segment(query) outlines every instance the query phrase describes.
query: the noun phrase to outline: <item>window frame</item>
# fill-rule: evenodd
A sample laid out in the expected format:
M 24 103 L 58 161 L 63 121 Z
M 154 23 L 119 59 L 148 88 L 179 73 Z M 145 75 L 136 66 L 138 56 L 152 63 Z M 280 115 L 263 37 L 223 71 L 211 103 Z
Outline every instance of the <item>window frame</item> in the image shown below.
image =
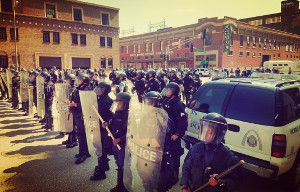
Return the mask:
M 86 34 L 79 34 L 80 44 L 82 46 L 83 46 L 87 45 L 86 40 Z M 84 40 L 84 41 L 81 40 L 85 39 Z M 84 38 L 83 39 L 83 37 L 84 37 Z
M 53 36 L 52 40 L 53 38 L 53 43 L 56 44 L 60 44 L 60 32 L 54 32 L 53 30 Z M 57 38 L 58 36 L 58 41 L 59 42 L 55 41 L 55 34 L 58 34 Z
M 106 47 L 106 40 L 105 36 L 100 36 L 100 47 Z M 101 38 L 105 39 L 104 40 L 104 45 L 101 44 L 102 40 L 101 42 Z
M 107 43 L 107 48 L 112 48 L 113 46 L 113 41 L 112 37 L 106 37 Z M 111 45 L 109 45 L 109 38 L 111 41 Z
M 76 33 L 71 33 L 71 37 L 72 45 L 78 45 L 78 34 Z M 76 42 L 73 41 L 73 35 L 75 37 L 76 34 Z
M 51 39 L 50 35 L 50 31 L 42 31 L 43 34 L 43 43 L 50 43 L 50 39 Z M 45 37 L 44 34 L 47 32 L 49 36 L 49 38 L 48 36 L 49 41 L 45 41 Z
M 72 6 L 72 17 L 73 21 L 81 22 L 85 21 L 84 20 L 83 8 L 79 7 Z M 74 15 L 74 9 L 82 10 L 81 11 L 81 21 L 75 20 Z
M 15 37 L 14 28 L 10 28 L 10 41 L 16 41 L 14 40 L 19 41 L 19 37 L 18 28 L 16 28 L 16 37 L 17 35 L 16 39 Z M 14 38 L 12 38 L 13 36 Z
M 44 3 L 44 7 L 45 17 L 48 18 L 53 19 L 57 19 L 58 18 L 57 3 L 45 2 Z M 52 17 L 47 17 L 47 11 L 46 7 L 47 9 L 47 4 L 50 5 L 54 5 L 55 7 L 55 17 L 51 18 Z
M 6 30 L 6 27 L 0 27 L 0 32 L 2 32 L 1 29 L 4 29 L 4 31 L 3 32 L 5 32 L 5 34 L 3 33 L 3 37 L 5 37 L 5 38 L 0 38 L 0 41 L 7 41 L 7 30 Z M 0 33 L 1 34 L 1 33 Z M 2 36 L 2 35 L 1 35 Z
M 101 11 L 100 14 L 100 24 L 106 26 L 110 26 L 111 23 L 110 18 L 110 13 L 109 12 Z M 102 14 L 107 14 L 108 16 L 108 25 L 103 24 L 103 19 Z

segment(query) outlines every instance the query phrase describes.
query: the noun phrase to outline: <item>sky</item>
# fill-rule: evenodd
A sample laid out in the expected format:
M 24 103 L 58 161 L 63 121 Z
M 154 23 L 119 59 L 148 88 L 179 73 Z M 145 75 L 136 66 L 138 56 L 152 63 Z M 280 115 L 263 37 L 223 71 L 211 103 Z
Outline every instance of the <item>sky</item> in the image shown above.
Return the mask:
M 122 31 L 130 29 L 134 26 L 135 35 L 149 32 L 148 26 L 150 22 L 153 24 L 165 20 L 167 27 L 177 27 L 197 23 L 199 18 L 209 18 L 214 17 L 223 18 L 227 16 L 239 19 L 270 14 L 275 13 L 279 13 L 281 10 L 281 0 L 79 0 L 81 1 L 104 5 L 121 9 L 119 10 L 119 17 L 120 35 L 122 38 Z

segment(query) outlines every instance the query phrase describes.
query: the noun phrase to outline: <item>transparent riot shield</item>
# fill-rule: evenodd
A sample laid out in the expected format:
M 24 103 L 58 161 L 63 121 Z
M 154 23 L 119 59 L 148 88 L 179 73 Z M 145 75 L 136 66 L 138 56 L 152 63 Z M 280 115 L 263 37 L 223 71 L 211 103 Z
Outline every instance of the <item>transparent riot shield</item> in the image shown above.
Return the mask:
M 20 74 L 20 91 L 21 101 L 24 102 L 28 102 L 29 98 L 28 95 L 28 91 L 27 87 L 29 84 L 29 73 L 26 71 L 21 71 Z
M 5 90 L 4 83 L 2 79 L 2 77 L 0 77 L 0 85 L 2 90 Z
M 102 148 L 101 137 L 99 119 L 95 113 L 92 107 L 94 105 L 98 112 L 98 107 L 96 93 L 93 91 L 79 91 L 80 99 L 82 110 L 87 139 L 88 141 L 88 145 L 93 147 L 96 151 L 95 152 L 99 158 L 102 154 Z
M 37 112 L 38 116 L 43 118 L 45 114 L 45 101 L 44 86 L 44 82 L 45 82 L 43 77 L 39 75 L 39 76 L 36 77 L 37 96 Z
M 7 84 L 7 74 L 4 72 L 2 72 L 1 75 L 3 82 L 7 88 L 8 85 Z
M 124 175 L 123 179 L 125 187 L 130 191 L 157 191 L 158 184 L 160 175 L 160 171 L 164 147 L 166 134 L 168 126 L 168 114 L 162 109 L 143 104 L 143 105 L 140 109 L 140 105 L 135 108 L 131 106 L 129 113 L 128 124 L 127 139 L 125 151 L 124 171 Z
M 11 100 L 12 96 L 12 74 L 10 70 L 5 71 L 7 72 L 7 81 L 8 95 Z
M 52 112 L 54 121 L 54 131 L 67 132 L 72 132 L 73 130 L 73 117 L 71 113 L 69 115 L 69 105 L 67 104 L 67 100 L 70 99 L 70 87 L 71 86 L 66 83 L 55 83 L 55 96 L 53 100 Z
M 33 111 L 34 104 L 33 97 L 33 89 L 28 89 L 28 103 L 29 111 L 29 115 L 33 115 L 34 112 Z

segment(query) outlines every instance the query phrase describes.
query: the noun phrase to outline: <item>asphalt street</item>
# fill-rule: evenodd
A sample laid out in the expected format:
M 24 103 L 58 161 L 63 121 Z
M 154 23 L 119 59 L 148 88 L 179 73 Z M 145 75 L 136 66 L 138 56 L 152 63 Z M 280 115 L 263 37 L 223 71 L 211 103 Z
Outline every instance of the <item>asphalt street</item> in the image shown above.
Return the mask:
M 35 191 L 44 192 L 65 192 L 69 191 L 76 192 L 97 192 L 101 191 L 105 192 L 112 188 L 116 185 L 116 178 L 117 174 L 116 167 L 113 156 L 110 156 L 110 171 L 107 172 L 107 179 L 100 181 L 90 181 L 89 179 L 97 163 L 97 158 L 94 151 L 90 148 L 91 157 L 81 164 L 77 165 L 73 164 L 75 160 L 74 155 L 78 153 L 78 147 L 68 149 L 62 145 L 62 141 L 66 140 L 67 136 L 61 139 L 54 139 L 59 134 L 56 132 L 44 132 L 44 129 L 41 129 L 42 125 L 38 123 L 37 119 L 27 116 L 23 116 L 24 112 L 12 110 L 11 105 L 7 100 L 1 100 L 0 103 L 0 185 L 0 191 L 35 192 Z M 237 192 L 289 192 L 283 189 L 278 181 L 263 179 L 250 174 L 246 174 L 241 189 Z M 181 191 L 178 183 L 169 191 Z M 187 153 L 187 149 L 182 157 L 182 163 Z M 137 102 L 136 96 L 133 102 Z

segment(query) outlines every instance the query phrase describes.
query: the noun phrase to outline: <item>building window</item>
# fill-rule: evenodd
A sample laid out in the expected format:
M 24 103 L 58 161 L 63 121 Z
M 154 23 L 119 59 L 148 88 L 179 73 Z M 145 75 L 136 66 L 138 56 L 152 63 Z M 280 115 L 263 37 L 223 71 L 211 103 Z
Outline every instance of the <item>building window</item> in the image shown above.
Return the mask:
M 19 38 L 18 33 L 18 28 L 16 28 L 16 38 L 15 37 L 15 29 L 14 31 L 15 28 L 10 28 L 10 34 L 11 40 L 14 40 L 12 41 L 17 40 L 18 42 Z
M 264 49 L 266 49 L 267 43 L 267 39 L 264 39 Z
M 6 28 L 4 27 L 0 27 L 0 40 L 5 40 L 6 42 L 7 39 Z
M 247 48 L 251 47 L 250 46 L 250 36 L 247 36 Z
M 101 36 L 100 37 L 100 47 L 105 47 L 105 37 Z
M 279 54 L 278 52 L 277 57 L 280 58 L 280 53 Z
M 149 44 L 147 42 L 145 45 L 145 51 L 148 52 L 149 50 Z
M 112 58 L 108 58 L 108 68 L 113 68 L 113 59 Z
M 185 37 L 185 48 L 189 48 L 190 44 L 189 39 L 189 37 Z
M 274 45 L 273 49 L 276 50 L 276 40 L 274 40 Z
M 184 57 L 187 58 L 189 57 L 189 53 L 185 53 Z
M 272 41 L 273 40 L 269 39 L 269 50 L 273 49 L 272 48 Z
M 73 8 L 73 17 L 74 21 L 78 21 L 82 22 L 82 9 L 80 8 Z
M 205 46 L 210 46 L 212 43 L 212 34 L 206 34 L 205 42 Z
M 233 55 L 233 51 L 231 51 L 227 52 L 228 57 L 229 56 L 232 56 Z
M 148 56 L 145 56 L 145 59 L 148 60 Z
M 290 57 L 291 58 L 293 58 L 291 54 Z
M 72 44 L 76 44 L 77 46 L 78 42 L 78 35 L 73 33 L 71 34 L 72 40 Z
M 50 43 L 50 32 L 48 31 L 43 31 L 43 42 L 46 43 Z
M 60 42 L 60 37 L 59 32 L 53 32 L 53 43 L 55 43 L 59 44 Z
M 287 43 L 286 48 L 286 52 L 290 51 L 289 50 L 289 45 Z
M 140 53 L 140 44 L 138 44 L 137 51 L 137 53 Z
M 261 57 L 262 53 L 258 53 L 258 57 Z
M 239 52 L 239 56 L 243 56 L 243 52 Z
M 109 25 L 109 14 L 103 13 L 102 12 L 101 17 L 102 25 Z
M 276 54 L 274 54 L 273 56 L 274 60 L 276 58 Z
M 106 59 L 105 58 L 101 58 L 101 68 L 104 68 L 105 70 L 106 66 Z
M 56 5 L 54 4 L 49 4 L 47 2 L 45 7 L 46 9 L 46 17 L 49 18 L 56 18 Z
M 112 46 L 112 37 L 107 37 L 107 47 L 111 48 Z
M 250 52 L 246 52 L 246 56 L 249 57 L 250 56 Z
M 138 55 L 137 60 L 140 60 L 140 56 L 139 57 Z
M 163 48 L 163 43 L 164 42 L 160 41 L 160 49 L 162 52 Z
M 124 53 L 124 46 L 121 46 L 121 53 Z
M 241 35 L 240 36 L 240 47 L 243 47 L 243 37 L 245 36 Z
M 13 8 L 12 1 L 13 0 L 1 0 L 1 11 L 4 12 L 13 12 L 12 6 Z
M 261 37 L 258 38 L 258 44 L 259 42 L 258 47 L 259 48 L 261 48 Z
M 128 55 L 128 44 L 126 47 L 126 52 Z
M 280 50 L 281 42 L 278 42 L 278 46 L 277 50 Z
M 179 52 L 177 55 L 177 58 L 181 58 L 181 54 Z
M 256 55 L 254 51 L 252 54 L 252 57 L 255 57 Z
M 233 39 L 234 35 L 234 34 L 235 33 L 231 32 L 231 37 L 230 35 L 231 40 L 230 44 L 231 43 L 232 46 L 234 41 L 233 42 L 234 37 Z
M 253 37 L 253 48 L 257 47 L 256 46 L 256 37 Z
M 86 35 L 84 34 L 80 34 L 80 45 L 86 45 Z
M 137 52 L 136 51 L 136 47 L 137 46 L 133 45 L 133 53 Z

